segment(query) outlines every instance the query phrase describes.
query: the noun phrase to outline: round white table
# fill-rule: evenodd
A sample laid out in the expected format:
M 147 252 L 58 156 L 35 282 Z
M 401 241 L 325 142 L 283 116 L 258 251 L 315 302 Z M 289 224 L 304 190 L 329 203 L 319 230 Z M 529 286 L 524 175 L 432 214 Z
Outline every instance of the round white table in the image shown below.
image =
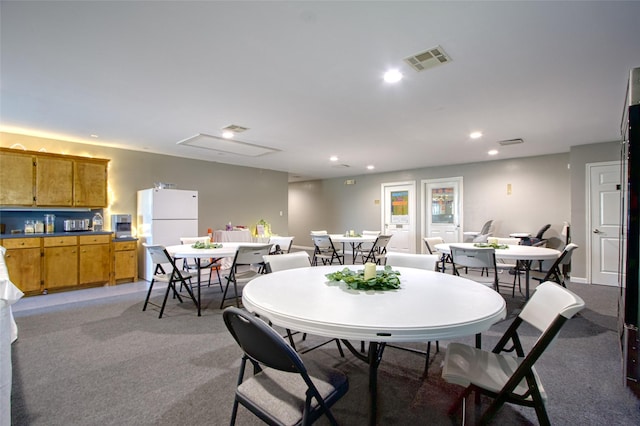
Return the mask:
M 562 252 L 549 248 L 524 245 L 508 245 L 507 249 L 495 249 L 495 256 L 500 259 L 518 261 L 524 266 L 526 287 L 525 298 L 529 300 L 529 278 L 530 266 L 533 261 L 555 260 Z M 470 248 L 479 248 L 473 243 L 444 243 L 435 245 L 435 249 L 440 253 L 447 254 L 451 254 L 450 245 L 455 244 L 453 245 Z
M 168 246 L 165 247 L 170 256 L 175 259 L 180 258 L 192 258 L 196 260 L 198 289 L 197 293 L 198 311 L 198 316 L 201 316 L 200 299 L 201 301 L 201 271 L 200 266 L 201 259 L 214 259 L 230 257 L 234 257 L 239 246 L 262 246 L 266 244 L 262 243 L 242 242 L 226 242 L 221 244 L 222 248 L 199 249 L 193 248 L 191 244 L 184 244 Z
M 337 265 L 287 270 L 261 276 L 249 282 L 243 290 L 242 298 L 244 307 L 277 325 L 285 328 L 326 337 L 343 339 L 352 353 L 369 363 L 370 397 L 370 423 L 375 424 L 377 393 L 377 370 L 386 342 L 423 342 L 478 334 L 489 329 L 492 325 L 506 316 L 506 303 L 500 294 L 485 286 L 461 277 L 412 268 L 393 268 L 401 273 L 401 289 L 382 291 L 365 291 L 349 289 L 344 282 L 329 282 L 325 275 L 345 267 Z M 366 358 L 357 352 L 347 340 L 370 341 L 368 354 Z

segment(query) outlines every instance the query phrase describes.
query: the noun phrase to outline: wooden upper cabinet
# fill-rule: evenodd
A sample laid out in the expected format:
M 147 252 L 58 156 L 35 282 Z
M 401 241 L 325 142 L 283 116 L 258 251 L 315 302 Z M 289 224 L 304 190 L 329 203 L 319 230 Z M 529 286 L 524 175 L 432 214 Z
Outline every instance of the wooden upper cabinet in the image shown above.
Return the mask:
M 108 206 L 107 175 L 108 160 L 56 154 L 43 153 L 32 151 L 21 151 L 5 148 L 0 148 L 0 205 L 47 207 L 88 207 L 99 208 Z
M 0 205 L 32 206 L 34 202 L 34 158 L 32 155 L 19 152 L 2 152 L 0 156 Z
M 50 157 L 38 156 L 36 159 L 36 206 L 56 206 L 73 207 L 73 160 L 69 158 Z
M 74 205 L 80 207 L 105 207 L 108 205 L 107 194 L 107 161 L 94 161 L 74 160 Z

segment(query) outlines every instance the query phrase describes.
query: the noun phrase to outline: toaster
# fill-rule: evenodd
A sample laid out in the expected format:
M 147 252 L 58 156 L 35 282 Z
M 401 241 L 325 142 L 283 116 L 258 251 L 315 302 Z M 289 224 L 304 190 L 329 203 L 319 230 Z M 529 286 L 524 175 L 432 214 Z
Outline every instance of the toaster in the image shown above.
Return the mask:
M 88 231 L 89 227 L 90 219 L 67 219 L 69 220 L 64 220 L 63 224 L 63 228 L 65 232 L 74 231 Z

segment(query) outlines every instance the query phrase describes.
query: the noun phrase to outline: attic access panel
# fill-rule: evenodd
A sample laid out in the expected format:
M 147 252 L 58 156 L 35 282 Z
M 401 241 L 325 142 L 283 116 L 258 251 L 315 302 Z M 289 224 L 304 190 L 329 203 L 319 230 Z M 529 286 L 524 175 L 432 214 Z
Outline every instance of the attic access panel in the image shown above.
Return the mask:
M 256 157 L 276 152 L 280 151 L 279 150 L 254 144 L 234 140 L 201 133 L 178 142 L 176 144 L 189 146 L 225 153 L 249 157 Z

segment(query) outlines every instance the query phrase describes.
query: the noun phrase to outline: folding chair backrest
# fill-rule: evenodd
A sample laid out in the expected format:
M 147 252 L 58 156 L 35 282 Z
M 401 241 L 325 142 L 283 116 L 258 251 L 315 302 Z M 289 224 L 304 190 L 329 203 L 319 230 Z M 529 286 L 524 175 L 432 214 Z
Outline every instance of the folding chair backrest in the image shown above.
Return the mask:
M 272 272 L 305 267 L 311 267 L 310 260 L 308 253 L 304 251 L 298 251 L 300 252 L 287 253 L 279 255 L 267 255 L 263 256 L 264 261 L 268 266 L 269 270 Z
M 264 262 L 263 257 L 264 255 L 268 255 L 271 245 L 267 244 L 268 245 L 254 246 L 239 246 L 236 252 L 236 255 L 234 261 L 234 265 L 241 265 L 258 264 Z
M 490 234 L 491 232 L 491 227 L 493 223 L 493 220 L 488 220 L 483 226 L 480 232 L 480 235 Z
M 538 231 L 535 237 L 535 238 L 539 240 L 543 238 L 544 233 L 551 227 L 551 224 L 546 224 Z
M 310 233 L 312 236 L 315 235 L 326 235 L 329 233 L 325 230 L 321 230 L 313 231 L 314 230 L 310 231 Z
M 288 253 L 290 250 L 294 237 L 290 237 L 272 236 L 269 240 L 269 244 L 272 244 L 272 248 L 275 249 L 276 245 L 280 247 L 281 252 Z
M 152 261 L 155 265 L 162 264 L 170 264 L 174 266 L 173 260 L 166 251 L 165 246 L 157 245 L 148 245 L 144 244 L 149 253 Z
M 495 270 L 496 265 L 495 256 L 495 250 L 492 248 L 469 248 L 452 245 L 450 246 L 453 263 L 457 266 L 461 266 L 475 268 L 492 268 Z
M 556 318 L 559 314 L 568 319 L 584 308 L 585 304 L 581 298 L 565 288 L 553 282 L 547 281 L 537 286 L 535 291 L 518 316 L 541 331 L 545 331 Z
M 428 250 L 430 254 L 435 254 L 436 251 L 435 246 L 437 244 L 443 244 L 445 240 L 441 237 L 426 237 L 424 239 L 427 249 Z
M 570 263 L 571 261 L 572 256 L 572 252 L 579 247 L 577 244 L 571 243 L 564 248 L 562 253 L 558 259 L 558 265 L 566 265 Z
M 373 247 L 372 248 L 373 250 L 377 250 L 378 252 L 382 252 L 386 251 L 386 247 L 391 239 L 392 235 L 379 235 L 374 243 Z
M 283 338 L 273 329 L 260 319 L 238 308 L 230 307 L 223 312 L 223 319 L 229 331 L 246 355 L 253 360 L 268 367 L 287 372 L 298 373 L 306 372 L 303 362 L 293 348 L 287 344 Z
M 332 249 L 333 247 L 332 242 L 329 235 L 327 234 L 323 234 L 325 235 L 313 235 L 312 238 L 316 247 L 321 250 L 325 250 Z
M 401 267 L 407 267 L 434 271 L 436 269 L 436 265 L 439 260 L 439 256 L 430 254 L 415 254 L 392 252 L 386 254 L 386 265 Z

